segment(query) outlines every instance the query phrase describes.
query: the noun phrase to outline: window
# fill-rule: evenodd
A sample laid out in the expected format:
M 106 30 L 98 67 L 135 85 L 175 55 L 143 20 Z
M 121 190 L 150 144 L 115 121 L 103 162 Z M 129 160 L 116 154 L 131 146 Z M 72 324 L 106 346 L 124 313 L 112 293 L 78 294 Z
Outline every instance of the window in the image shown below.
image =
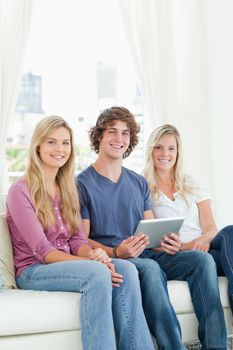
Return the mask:
M 143 154 L 143 102 L 137 82 L 125 35 L 121 21 L 117 0 L 79 0 L 37 0 L 32 24 L 31 33 L 26 56 L 24 70 L 20 84 L 17 104 L 14 116 L 14 123 L 15 127 L 9 130 L 7 156 L 10 171 L 16 176 L 25 170 L 28 145 L 35 125 L 42 117 L 49 115 L 60 115 L 68 121 L 74 129 L 77 148 L 77 155 L 76 170 L 79 171 L 86 167 L 96 156 L 90 150 L 87 131 L 94 122 L 102 109 L 115 105 L 123 105 L 131 110 L 142 125 L 141 140 L 137 148 L 124 163 L 137 171 L 141 170 Z

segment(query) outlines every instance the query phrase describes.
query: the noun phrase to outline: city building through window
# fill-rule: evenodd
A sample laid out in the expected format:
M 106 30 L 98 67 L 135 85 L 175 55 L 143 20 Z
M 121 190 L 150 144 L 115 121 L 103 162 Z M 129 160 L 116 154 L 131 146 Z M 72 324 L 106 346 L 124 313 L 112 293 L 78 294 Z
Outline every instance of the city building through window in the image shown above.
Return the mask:
M 76 172 L 80 171 L 90 164 L 97 157 L 89 148 L 88 130 L 94 123 L 101 110 L 115 105 L 124 106 L 134 113 L 137 120 L 141 125 L 140 141 L 136 149 L 129 158 L 124 161 L 125 165 L 138 172 L 142 170 L 144 143 L 144 125 L 143 100 L 138 84 L 118 8 L 117 0 L 87 0 L 83 1 L 69 0 L 37 0 L 32 23 L 31 32 L 25 59 L 24 71 L 20 83 L 17 103 L 12 123 L 15 127 L 10 128 L 7 140 L 7 154 L 8 168 L 12 179 L 14 179 L 25 171 L 28 146 L 35 125 L 42 117 L 50 115 L 59 115 L 63 117 L 70 123 L 74 130 L 76 147 Z

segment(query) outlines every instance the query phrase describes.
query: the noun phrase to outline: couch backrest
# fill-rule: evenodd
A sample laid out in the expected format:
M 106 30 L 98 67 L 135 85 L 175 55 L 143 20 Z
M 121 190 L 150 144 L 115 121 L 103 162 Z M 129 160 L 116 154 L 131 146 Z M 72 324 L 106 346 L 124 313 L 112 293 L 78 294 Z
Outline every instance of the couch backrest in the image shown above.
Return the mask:
M 6 195 L 2 195 L 1 193 L 0 198 L 0 213 L 5 213 L 6 211 Z
M 13 261 L 13 254 L 11 241 L 5 213 L 6 209 L 6 196 L 0 194 L 0 288 L 16 288 L 15 275 L 15 271 Z

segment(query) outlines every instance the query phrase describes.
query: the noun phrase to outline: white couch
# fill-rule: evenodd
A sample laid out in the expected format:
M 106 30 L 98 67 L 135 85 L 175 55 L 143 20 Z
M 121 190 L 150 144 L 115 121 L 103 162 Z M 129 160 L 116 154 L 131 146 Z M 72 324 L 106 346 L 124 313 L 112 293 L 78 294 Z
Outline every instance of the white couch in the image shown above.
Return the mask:
M 42 350 L 51 350 L 51 348 L 58 350 L 82 350 L 81 332 L 81 328 L 79 316 L 79 310 L 80 294 L 76 293 L 60 292 L 44 292 L 20 290 L 16 288 L 12 255 L 12 250 L 8 228 L 4 214 L 0 214 L 0 276 L 2 283 L 3 289 L 0 289 L 0 350 Z M 168 287 L 170 298 L 176 312 L 181 325 L 183 342 L 191 342 L 197 340 L 197 321 L 194 313 L 188 286 L 186 282 L 168 281 Z M 227 295 L 227 282 L 225 277 L 220 277 L 219 280 L 222 304 L 224 308 L 226 322 L 229 335 L 233 334 L 232 318 Z M 0 196 L 0 213 L 3 211 L 5 198 Z

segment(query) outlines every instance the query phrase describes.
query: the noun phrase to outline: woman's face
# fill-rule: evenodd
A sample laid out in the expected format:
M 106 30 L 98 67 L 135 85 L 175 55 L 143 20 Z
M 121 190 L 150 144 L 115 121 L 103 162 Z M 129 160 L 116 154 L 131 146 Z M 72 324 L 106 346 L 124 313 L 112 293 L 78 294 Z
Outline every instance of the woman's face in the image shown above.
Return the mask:
M 39 147 L 39 152 L 40 158 L 44 167 L 48 170 L 57 170 L 61 167 L 66 163 L 70 156 L 71 150 L 71 144 L 70 133 L 65 127 L 61 127 L 54 130 L 48 137 L 45 141 L 43 141 Z
M 171 171 L 176 163 L 178 151 L 177 150 L 177 142 L 175 136 L 171 134 L 168 134 L 168 135 L 161 137 L 159 141 L 154 147 L 152 154 L 153 162 L 154 162 L 154 166 L 157 171 Z

